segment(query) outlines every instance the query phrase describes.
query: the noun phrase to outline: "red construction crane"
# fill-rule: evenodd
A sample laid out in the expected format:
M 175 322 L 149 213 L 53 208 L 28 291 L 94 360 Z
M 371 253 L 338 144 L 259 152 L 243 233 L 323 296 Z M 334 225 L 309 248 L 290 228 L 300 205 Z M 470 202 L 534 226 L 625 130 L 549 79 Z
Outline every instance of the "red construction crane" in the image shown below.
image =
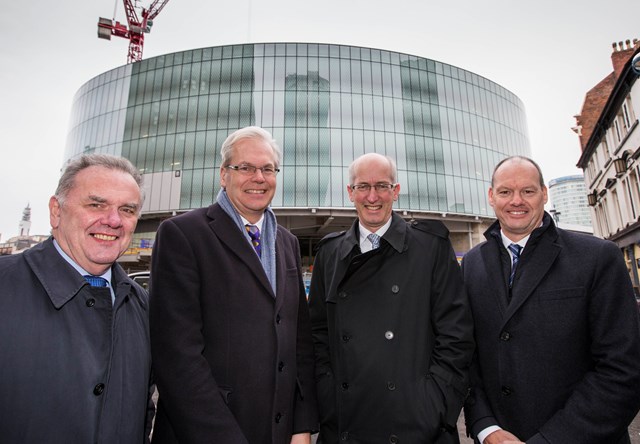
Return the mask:
M 141 8 L 141 20 L 139 19 L 133 4 L 136 0 L 123 0 L 124 5 L 127 17 L 128 26 L 112 19 L 100 17 L 98 24 L 98 37 L 105 39 L 110 40 L 112 35 L 129 39 L 129 46 L 127 63 L 131 63 L 142 60 L 144 38 L 144 34 L 150 32 L 154 19 L 160 12 L 168 2 L 170 0 L 154 0 L 148 9 Z

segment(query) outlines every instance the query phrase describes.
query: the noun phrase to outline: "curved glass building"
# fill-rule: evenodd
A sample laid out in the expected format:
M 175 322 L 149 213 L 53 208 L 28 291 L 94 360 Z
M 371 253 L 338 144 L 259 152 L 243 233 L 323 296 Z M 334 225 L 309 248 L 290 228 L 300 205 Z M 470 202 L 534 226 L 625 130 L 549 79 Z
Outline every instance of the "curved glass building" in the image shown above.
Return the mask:
M 493 166 L 506 155 L 531 155 L 523 104 L 512 92 L 472 72 L 421 57 L 377 49 L 350 46 L 304 43 L 275 43 L 210 47 L 159 56 L 114 69 L 94 78 L 81 87 L 74 99 L 65 159 L 87 152 L 104 152 L 128 157 L 145 175 L 147 194 L 143 219 L 139 225 L 139 239 L 150 238 L 159 220 L 172 214 L 211 204 L 219 189 L 219 147 L 229 133 L 241 127 L 255 124 L 269 130 L 282 148 L 284 155 L 273 205 L 280 222 L 310 244 L 328 232 L 346 228 L 356 215 L 346 193 L 349 163 L 364 152 L 380 152 L 396 159 L 401 193 L 395 208 L 405 217 L 443 219 L 450 228 L 456 249 L 464 252 L 479 240 L 480 226 L 494 217 L 486 197 Z

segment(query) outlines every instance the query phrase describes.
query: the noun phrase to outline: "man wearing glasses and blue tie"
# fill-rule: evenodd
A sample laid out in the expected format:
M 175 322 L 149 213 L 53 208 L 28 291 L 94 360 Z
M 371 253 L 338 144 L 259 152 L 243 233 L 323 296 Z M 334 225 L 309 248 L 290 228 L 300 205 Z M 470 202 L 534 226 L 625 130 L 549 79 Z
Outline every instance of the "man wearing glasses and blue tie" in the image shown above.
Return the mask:
M 319 444 L 345 442 L 374 444 L 403 443 L 442 443 L 459 442 L 456 424 L 467 390 L 467 373 L 474 347 L 471 315 L 458 264 L 444 225 L 436 221 L 406 222 L 392 211 L 393 202 L 397 200 L 400 191 L 395 163 L 391 158 L 370 152 L 358 158 L 349 167 L 348 194 L 359 216 L 348 231 L 329 235 L 320 243 L 314 265 L 309 301 L 316 357 L 316 378 L 320 415 Z
M 313 367 L 313 350 L 306 297 L 300 266 L 298 239 L 278 224 L 269 206 L 274 195 L 282 152 L 268 132 L 259 127 L 247 127 L 232 133 L 224 142 L 221 151 L 220 181 L 222 188 L 215 204 L 167 220 L 159 227 L 152 257 L 150 318 L 152 357 L 159 394 L 157 418 L 152 443 L 281 444 L 304 444 L 310 442 L 310 433 L 318 428 Z

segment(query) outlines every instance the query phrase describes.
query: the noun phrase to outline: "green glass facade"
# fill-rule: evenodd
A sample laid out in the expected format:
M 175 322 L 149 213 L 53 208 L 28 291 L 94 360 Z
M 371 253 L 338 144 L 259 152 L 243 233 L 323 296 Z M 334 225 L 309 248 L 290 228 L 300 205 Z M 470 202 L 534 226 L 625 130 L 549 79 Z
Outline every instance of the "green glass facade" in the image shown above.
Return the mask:
M 379 152 L 393 157 L 397 161 L 401 194 L 395 209 L 421 213 L 445 213 L 463 216 L 493 217 L 486 195 L 493 166 L 506 155 L 531 155 L 523 104 L 513 93 L 478 75 L 450 65 L 412 55 L 360 47 L 318 44 L 277 43 L 210 47 L 154 57 L 101 74 L 83 85 L 75 96 L 65 157 L 69 159 L 84 152 L 105 152 L 128 157 L 145 175 L 148 195 L 144 210 L 149 214 L 186 210 L 212 204 L 219 189 L 219 147 L 230 132 L 247 125 L 259 125 L 270 131 L 285 153 L 273 205 L 275 209 L 353 209 L 345 190 L 350 162 L 364 152 Z

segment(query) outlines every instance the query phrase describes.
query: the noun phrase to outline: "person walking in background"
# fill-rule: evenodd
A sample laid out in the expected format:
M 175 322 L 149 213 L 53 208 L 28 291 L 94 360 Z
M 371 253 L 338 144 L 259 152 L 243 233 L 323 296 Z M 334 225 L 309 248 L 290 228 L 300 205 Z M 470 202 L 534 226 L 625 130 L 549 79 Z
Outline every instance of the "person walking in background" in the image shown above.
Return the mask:
M 462 266 L 474 318 L 477 349 L 471 373 L 471 391 L 464 407 L 468 433 L 479 442 L 487 444 L 521 442 L 534 443 L 630 443 L 627 427 L 638 411 L 640 404 L 640 329 L 637 309 L 629 276 L 621 253 L 614 243 L 591 236 L 573 233 L 557 228 L 544 208 L 548 196 L 540 167 L 531 159 L 517 156 L 504 159 L 495 167 L 488 198 L 498 220 L 485 232 L 486 241 L 464 255 Z
M 141 175 L 127 159 L 107 155 L 82 155 L 68 164 L 49 203 L 52 237 L 23 253 L 0 258 L 0 441 L 4 443 L 62 443 L 137 444 L 148 442 L 153 415 L 147 293 L 129 278 L 115 261 L 128 249 L 142 206 Z
M 222 144 L 220 176 L 221 190 L 215 204 L 167 220 L 159 227 L 152 257 L 151 286 L 151 337 L 154 368 L 159 393 L 158 410 L 153 439 L 154 443 L 276 444 L 310 443 L 310 432 L 317 430 L 313 351 L 308 310 L 302 279 L 298 240 L 278 223 L 269 206 L 275 192 L 281 157 L 281 150 L 266 130 L 249 126 L 233 133 Z
M 395 163 L 390 158 L 371 152 L 358 158 L 349 167 L 348 194 L 359 216 L 348 231 L 329 235 L 321 241 L 315 260 L 309 301 L 316 357 L 316 372 L 321 423 L 318 443 L 344 442 L 366 444 L 459 442 L 456 424 L 467 390 L 467 373 L 474 348 L 471 315 L 458 264 L 444 225 L 437 221 L 406 222 L 391 210 L 400 192 Z

